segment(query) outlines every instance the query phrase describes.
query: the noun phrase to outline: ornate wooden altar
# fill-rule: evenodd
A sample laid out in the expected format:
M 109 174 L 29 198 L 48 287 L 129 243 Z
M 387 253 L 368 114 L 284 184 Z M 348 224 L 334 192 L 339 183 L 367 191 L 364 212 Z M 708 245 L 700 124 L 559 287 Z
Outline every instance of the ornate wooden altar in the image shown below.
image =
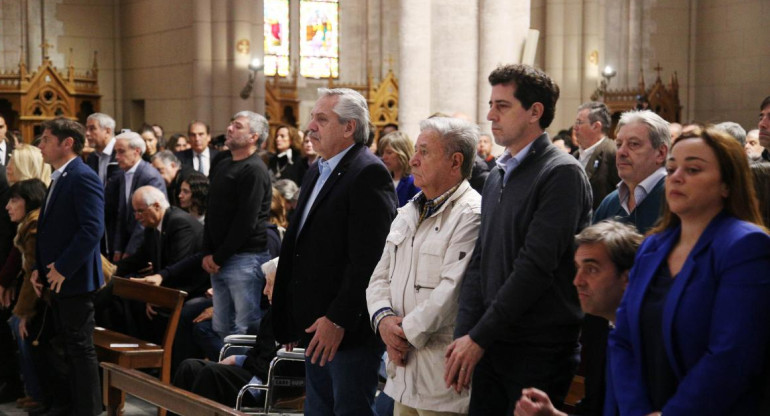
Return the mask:
M 375 83 L 370 71 L 366 84 L 349 84 L 335 83 L 333 79 L 328 80 L 328 88 L 351 88 L 362 94 L 367 100 L 369 108 L 371 121 L 375 128 L 375 140 L 377 140 L 382 127 L 388 124 L 398 124 L 398 82 L 394 73 L 390 69 L 381 82 Z M 275 132 L 277 126 L 283 124 L 291 125 L 296 127 L 299 113 L 299 102 L 297 88 L 297 75 L 295 71 L 290 78 L 281 78 L 276 75 L 268 79 L 265 84 L 266 94 L 266 116 L 269 120 L 271 137 Z
M 639 108 L 647 108 L 653 111 L 664 119 L 672 123 L 681 121 L 681 108 L 678 92 L 678 79 L 676 71 L 672 75 L 668 86 L 664 85 L 660 75 L 661 69 L 658 65 L 655 69 L 657 73 L 656 81 L 647 89 L 645 85 L 643 71 L 641 71 L 637 88 L 630 88 L 614 90 L 604 90 L 598 89 L 591 98 L 595 100 L 602 100 L 608 107 L 612 115 L 612 124 L 611 133 L 613 137 L 618 119 L 623 112 Z
M 66 74 L 58 71 L 46 55 L 41 65 L 35 72 L 29 73 L 23 60 L 19 64 L 18 71 L 0 73 L 0 112 L 6 117 L 6 121 L 11 129 L 19 129 L 22 134 L 22 140 L 29 143 L 40 133 L 39 126 L 43 121 L 59 117 L 65 117 L 77 120 L 85 124 L 88 115 L 99 110 L 101 97 L 98 86 L 98 67 L 95 53 L 91 69 L 84 74 L 75 74 L 71 53 Z

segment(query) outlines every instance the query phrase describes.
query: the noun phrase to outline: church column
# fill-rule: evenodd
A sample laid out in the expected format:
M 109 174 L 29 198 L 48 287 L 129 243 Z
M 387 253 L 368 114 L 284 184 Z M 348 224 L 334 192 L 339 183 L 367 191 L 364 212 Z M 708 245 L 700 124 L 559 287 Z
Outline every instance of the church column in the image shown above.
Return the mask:
M 243 100 L 240 96 L 240 92 L 247 82 L 249 75 L 248 66 L 251 60 L 252 55 L 257 47 L 252 31 L 252 17 L 256 9 L 260 8 L 261 2 L 255 2 L 247 0 L 232 0 L 232 6 L 229 17 L 231 34 L 230 35 L 231 42 L 228 56 L 230 76 L 232 80 L 229 91 L 231 115 L 238 111 L 248 109 L 253 111 L 254 103 L 253 99 Z M 216 128 L 223 128 L 225 125 Z M 255 88 L 258 87 L 255 82 Z
M 477 86 L 478 90 L 478 96 L 476 109 L 478 121 L 482 129 L 488 130 L 490 124 L 486 119 L 489 107 L 488 103 L 491 92 L 488 77 L 491 71 L 501 64 L 520 63 L 530 24 L 530 16 L 531 0 L 479 0 L 479 17 L 478 38 L 479 50 Z
M 225 7 L 218 3 L 212 6 L 210 10 L 212 25 L 212 75 L 211 79 L 212 91 L 212 100 L 211 118 L 203 121 L 209 122 L 214 131 L 218 131 L 226 125 L 232 115 L 230 109 L 230 90 L 231 80 L 229 70 L 228 59 L 230 47 L 234 48 L 236 43 L 228 38 L 227 10 L 232 6 L 228 3 Z
M 431 112 L 440 111 L 450 114 L 461 112 L 469 117 L 475 123 L 478 98 L 477 84 L 478 74 L 478 13 L 477 0 L 444 0 L 433 3 L 431 21 L 431 61 L 435 64 L 430 67 L 431 79 Z M 423 113 L 423 118 L 431 115 Z
M 431 100 L 431 1 L 420 1 L 400 0 L 399 36 L 399 129 L 405 132 L 415 141 L 419 131 L 419 121 L 429 116 Z
M 561 129 L 567 128 L 573 123 L 576 110 L 582 99 L 581 95 L 583 63 L 587 58 L 583 56 L 582 38 L 583 34 L 583 19 L 573 19 L 567 17 L 574 16 L 582 16 L 583 10 L 583 0 L 548 0 L 546 6 L 546 14 L 548 33 L 546 37 L 546 51 L 545 70 L 560 87 L 560 97 L 557 103 L 555 118 L 549 129 L 552 134 Z
M 212 9 L 210 0 L 194 0 L 193 5 L 193 52 L 192 73 L 193 83 L 191 92 L 193 104 L 192 113 L 196 119 L 211 123 L 212 117 L 212 46 L 212 31 L 210 13 Z

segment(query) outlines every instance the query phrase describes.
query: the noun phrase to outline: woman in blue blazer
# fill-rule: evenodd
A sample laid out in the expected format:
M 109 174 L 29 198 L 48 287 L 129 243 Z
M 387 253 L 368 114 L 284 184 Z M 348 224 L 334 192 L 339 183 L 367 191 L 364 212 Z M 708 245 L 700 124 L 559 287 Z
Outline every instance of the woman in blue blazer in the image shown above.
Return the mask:
M 608 402 L 615 402 L 618 409 L 605 409 L 605 414 L 638 415 L 748 415 L 757 414 L 770 326 L 770 237 L 762 225 L 746 156 L 736 140 L 712 128 L 707 128 L 693 137 L 681 138 L 672 147 L 667 160 L 666 203 L 661 221 L 639 249 L 625 295 L 617 312 L 616 329 L 609 335 L 609 361 Z

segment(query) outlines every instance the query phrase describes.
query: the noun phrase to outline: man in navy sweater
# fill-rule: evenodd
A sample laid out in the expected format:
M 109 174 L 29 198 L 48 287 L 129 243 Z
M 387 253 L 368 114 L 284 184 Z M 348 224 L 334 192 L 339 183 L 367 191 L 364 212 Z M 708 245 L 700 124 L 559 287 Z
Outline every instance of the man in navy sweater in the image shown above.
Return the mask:
M 488 76 L 492 89 L 488 116 L 496 142 L 507 148 L 486 180 L 482 196 L 482 215 L 480 233 L 461 290 L 454 342 L 447 349 L 445 381 L 459 391 L 473 383 L 469 415 L 511 414 L 523 388 L 533 385 L 547 392 L 555 402 L 561 402 L 565 397 L 578 363 L 578 338 L 582 313 L 572 281 L 574 274 L 573 237 L 589 224 L 592 204 L 591 191 L 585 171 L 575 158 L 553 146 L 545 130 L 553 120 L 560 89 L 544 72 L 525 65 L 510 65 L 497 68 Z

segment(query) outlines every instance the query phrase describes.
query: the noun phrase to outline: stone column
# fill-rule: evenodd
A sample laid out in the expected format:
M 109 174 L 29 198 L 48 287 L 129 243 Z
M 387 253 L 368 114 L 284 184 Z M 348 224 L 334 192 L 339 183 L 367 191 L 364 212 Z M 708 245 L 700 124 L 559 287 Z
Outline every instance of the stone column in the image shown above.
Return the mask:
M 583 34 L 583 23 L 582 19 L 567 18 L 571 16 L 582 16 L 583 10 L 583 0 L 547 0 L 546 8 L 548 35 L 546 39 L 546 51 L 545 70 L 560 87 L 560 97 L 557 103 L 555 118 L 549 129 L 552 134 L 567 127 L 573 123 L 576 108 L 581 103 L 582 71 L 583 62 L 588 58 L 583 56 L 582 38 Z
M 489 107 L 488 103 L 491 92 L 491 87 L 488 82 L 488 74 L 500 64 L 520 63 L 530 24 L 530 16 L 531 0 L 478 0 L 479 12 L 478 42 L 479 46 L 479 51 L 477 85 L 477 120 L 482 128 L 488 130 L 490 124 L 486 119 Z
M 212 69 L 211 86 L 212 90 L 211 99 L 212 102 L 211 119 L 207 120 L 215 131 L 224 127 L 232 115 L 230 109 L 230 103 L 231 79 L 229 70 L 228 59 L 230 49 L 235 47 L 234 42 L 229 39 L 228 34 L 227 11 L 231 6 L 228 1 L 227 7 L 222 7 L 219 3 L 211 7 L 210 12 L 212 23 L 212 34 L 211 38 L 212 42 Z
M 193 108 L 191 109 L 195 119 L 211 123 L 212 117 L 212 43 L 211 0 L 193 0 L 193 48 L 192 77 L 193 82 L 191 95 Z
M 476 122 L 478 63 L 478 9 L 476 0 L 443 0 L 433 3 L 432 21 L 431 28 L 432 32 L 431 59 L 433 63 L 431 67 L 431 112 L 440 111 L 448 114 L 461 113 L 469 117 L 472 122 Z M 427 117 L 429 113 L 422 116 Z
M 251 20 L 256 8 L 261 7 L 261 2 L 255 2 L 247 0 L 232 0 L 232 5 L 229 16 L 230 42 L 228 56 L 230 76 L 232 80 L 229 91 L 231 115 L 238 111 L 246 109 L 253 110 L 254 104 L 253 99 L 243 100 L 240 96 L 240 92 L 247 82 L 250 72 L 248 68 L 255 47 L 252 32 Z M 249 42 L 246 47 L 238 42 Z M 219 130 L 225 126 L 216 126 Z
M 415 140 L 419 132 L 419 121 L 423 119 L 429 115 L 431 102 L 431 1 L 426 0 L 421 1 L 400 0 L 399 36 L 399 128 Z

